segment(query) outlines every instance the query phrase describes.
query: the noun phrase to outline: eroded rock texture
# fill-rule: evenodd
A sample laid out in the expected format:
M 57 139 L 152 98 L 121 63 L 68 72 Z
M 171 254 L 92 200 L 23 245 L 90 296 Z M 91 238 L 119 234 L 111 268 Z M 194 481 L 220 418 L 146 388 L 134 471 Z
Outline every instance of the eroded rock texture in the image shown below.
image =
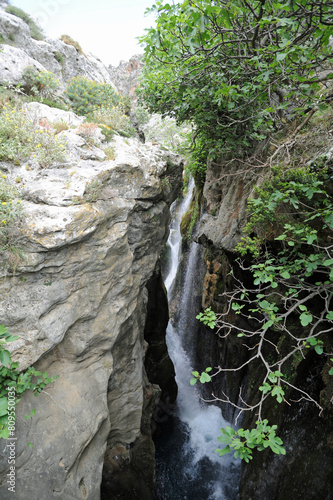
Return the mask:
M 135 459 L 149 470 L 146 477 L 141 473 L 144 490 L 153 478 L 153 466 L 144 465 L 152 461 L 153 447 L 148 428 L 152 409 L 160 394 L 159 388 L 149 382 L 144 369 L 144 358 L 147 344 L 143 339 L 148 299 L 147 284 L 153 274 L 168 234 L 169 206 L 177 195 L 181 184 L 182 167 L 179 157 L 169 155 L 153 146 L 144 146 L 134 139 L 115 138 L 112 143 L 115 150 L 115 160 L 101 161 L 91 159 L 89 146 L 78 136 L 76 142 L 74 130 L 68 130 L 68 163 L 39 171 L 32 166 L 4 164 L 0 166 L 10 182 L 14 182 L 18 175 L 22 178 L 25 218 L 13 237 L 20 252 L 14 259 L 8 254 L 2 261 L 0 317 L 11 333 L 20 337 L 12 346 L 12 355 L 22 369 L 33 364 L 38 369 L 60 377 L 37 397 L 27 393 L 17 407 L 17 424 L 16 499 L 24 500 L 28 498 L 42 500 L 99 499 L 103 465 L 106 449 L 110 474 L 125 461 L 135 463 Z M 0 497 L 4 500 L 14 498 L 7 489 L 8 451 L 2 443 L 0 451 Z M 31 420 L 23 418 L 35 407 L 36 414 Z
M 51 71 L 60 81 L 62 91 L 70 79 L 77 76 L 83 76 L 89 79 L 99 82 L 104 82 L 112 84 L 110 75 L 105 65 L 96 57 L 89 53 L 84 55 L 79 53 L 77 49 L 72 45 L 65 43 L 61 40 L 53 40 L 45 36 L 45 40 L 36 40 L 31 37 L 29 26 L 20 18 L 4 11 L 0 5 L 0 32 L 2 36 L 2 40 L 0 56 L 0 83 L 17 85 L 22 83 L 22 74 L 24 69 L 28 66 L 33 66 L 40 70 L 44 70 Z

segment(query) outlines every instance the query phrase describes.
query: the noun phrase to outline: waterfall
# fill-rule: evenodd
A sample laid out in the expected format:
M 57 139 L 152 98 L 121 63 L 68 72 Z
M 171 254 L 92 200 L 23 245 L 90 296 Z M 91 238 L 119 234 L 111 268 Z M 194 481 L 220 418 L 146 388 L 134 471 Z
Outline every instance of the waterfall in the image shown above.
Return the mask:
M 188 252 L 186 270 L 180 284 L 177 277 L 177 286 L 181 288 L 179 304 L 181 309 L 176 321 L 169 322 L 167 333 L 167 341 L 169 354 L 175 366 L 178 395 L 174 418 L 168 422 L 164 431 L 156 440 L 156 500 L 234 500 L 237 495 L 239 479 L 239 463 L 231 456 L 219 457 L 214 451 L 219 445 L 217 439 L 221 428 L 229 424 L 222 417 L 219 407 L 205 404 L 200 400 L 194 387 L 189 384 L 192 370 L 196 369 L 192 364 L 195 339 L 192 335 L 197 323 L 195 317 L 200 307 L 202 279 L 199 272 L 203 262 L 203 248 L 193 241 Z M 171 266 L 165 281 L 169 299 L 173 296 L 175 280 L 178 266 L 181 242 L 180 225 L 181 218 L 189 206 L 193 188 L 193 180 L 186 197 L 179 206 L 173 207 L 174 218 L 171 227 L 169 242 L 171 249 Z

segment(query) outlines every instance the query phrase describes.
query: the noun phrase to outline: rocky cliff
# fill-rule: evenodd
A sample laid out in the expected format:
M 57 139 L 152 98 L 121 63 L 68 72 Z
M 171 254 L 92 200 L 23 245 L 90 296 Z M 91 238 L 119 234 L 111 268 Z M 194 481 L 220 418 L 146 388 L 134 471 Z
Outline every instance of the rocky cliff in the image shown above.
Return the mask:
M 140 55 L 135 55 L 128 61 L 121 61 L 117 68 L 109 64 L 108 70 L 112 80 L 118 88 L 120 92 L 130 97 L 132 101 L 136 101 L 135 91 L 138 86 L 138 82 L 140 74 L 142 70 L 143 64 L 142 59 Z
M 93 146 L 72 127 L 60 133 L 67 142 L 68 151 L 64 162 L 41 170 L 33 161 L 17 164 L 1 161 L 0 169 L 10 183 L 20 183 L 23 209 L 23 220 L 12 236 L 13 247 L 1 255 L 2 261 L 0 287 L 2 298 L 0 309 L 0 319 L 19 339 L 11 345 L 12 357 L 23 369 L 33 364 L 36 369 L 59 378 L 36 398 L 32 394 L 24 396 L 17 407 L 16 488 L 15 499 L 99 499 L 104 456 L 106 460 L 104 475 L 109 491 L 113 491 L 113 477 L 122 482 L 120 471 L 129 465 L 132 482 L 124 481 L 132 492 L 135 480 L 137 498 L 150 498 L 153 478 L 153 446 L 150 435 L 150 415 L 160 393 L 159 387 L 150 383 L 143 364 L 150 337 L 144 335 L 149 300 L 147 286 L 153 275 L 158 276 L 158 260 L 168 235 L 169 207 L 177 195 L 182 181 L 182 166 L 180 158 L 161 151 L 155 146 L 144 146 L 135 139 L 126 139 L 116 136 L 108 145 L 113 151 L 114 159 L 108 160 L 101 146 L 101 136 L 96 135 Z M 39 122 L 52 122 L 60 112 L 62 121 L 73 127 L 82 121 L 72 113 L 57 110 L 38 103 L 26 104 L 26 110 Z M 2 443 L 0 453 L 0 495 L 2 499 L 13 498 L 7 483 L 9 449 Z M 37 414 L 31 419 L 24 419 L 34 408 Z M 134 466 L 136 457 L 140 470 Z M 158 306 L 155 302 L 153 314 Z
M 45 35 L 43 40 L 37 40 L 31 37 L 29 25 L 19 17 L 5 12 L 4 7 L 0 5 L 0 41 L 1 45 L 0 58 L 0 84 L 10 84 L 14 85 L 21 84 L 23 70 L 28 66 L 32 66 L 41 71 L 46 70 L 52 72 L 59 80 L 61 85 L 59 91 L 63 90 L 70 79 L 77 76 L 83 76 L 95 81 L 114 84 L 106 67 L 98 58 L 91 54 L 83 54 L 73 45 L 60 40 L 53 40 Z
M 266 170 L 264 161 L 251 168 L 250 163 L 219 161 L 208 163 L 207 176 L 203 190 L 204 212 L 196 237 L 205 247 L 206 275 L 204 279 L 202 304 L 204 308 L 211 306 L 214 311 L 222 313 L 229 312 L 226 320 L 240 329 L 251 329 L 251 320 L 246 322 L 230 308 L 230 303 L 223 294 L 233 292 L 239 284 L 248 289 L 254 289 L 253 277 L 249 270 L 252 258 L 247 254 L 245 266 L 240 266 L 237 260 L 239 255 L 234 248 L 241 238 L 248 216 L 246 209 L 248 197 L 253 199 L 255 186 L 261 185 L 264 178 L 270 174 L 269 167 L 271 157 L 277 157 L 271 163 L 286 171 L 294 164 L 298 167 L 309 168 L 313 171 L 318 168 L 327 173 L 325 188 L 331 195 L 332 187 L 330 180 L 332 138 L 328 132 L 330 119 L 319 115 L 313 122 L 296 135 L 291 135 L 294 129 L 290 128 L 280 133 L 278 145 L 266 151 Z M 278 404 L 274 398 L 268 398 L 265 404 L 266 418 L 278 425 L 277 434 L 282 438 L 287 451 L 286 456 L 277 456 L 270 451 L 256 452 L 249 464 L 243 463 L 239 499 L 254 500 L 258 498 L 273 500 L 281 500 L 287 497 L 312 499 L 319 498 L 331 499 L 333 485 L 332 410 L 332 379 L 328 374 L 329 367 L 326 359 L 311 352 L 301 360 L 294 358 L 289 375 L 289 381 L 309 394 L 324 407 L 322 411 L 308 401 L 300 405 L 303 398 L 291 390 L 285 395 L 289 403 Z M 214 395 L 226 401 L 226 394 L 232 403 L 242 406 L 241 399 L 250 405 L 257 401 L 259 387 L 264 371 L 259 360 L 245 366 L 255 349 L 255 345 L 231 335 L 224 337 L 221 332 L 216 338 L 215 351 L 202 360 L 202 368 L 209 365 L 238 370 L 233 373 L 229 371 L 213 383 Z M 258 414 L 254 411 L 244 413 L 237 423 L 245 428 L 253 428 Z M 219 402 L 224 415 L 231 423 L 239 412 L 233 406 Z M 281 333 L 277 349 L 284 350 L 286 340 Z M 265 243 L 273 251 L 274 231 Z M 295 336 L 301 336 L 301 328 L 295 318 Z M 325 340 L 328 352 L 332 345 L 330 338 Z M 205 395 L 210 396 L 212 391 L 207 389 Z M 244 349 L 244 344 L 250 344 L 250 349 Z M 313 307 L 321 301 L 318 296 Z M 211 332 L 207 330 L 206 335 L 211 338 Z

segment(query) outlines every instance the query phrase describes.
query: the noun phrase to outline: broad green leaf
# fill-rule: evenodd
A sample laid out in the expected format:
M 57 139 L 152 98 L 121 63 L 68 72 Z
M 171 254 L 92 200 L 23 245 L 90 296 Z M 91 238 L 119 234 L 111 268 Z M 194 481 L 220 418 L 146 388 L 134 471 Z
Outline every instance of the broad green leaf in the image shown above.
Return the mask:
M 306 312 L 304 312 L 300 315 L 300 319 L 302 326 L 306 326 L 310 324 L 311 323 L 313 318 L 312 315 Z
M 0 415 L 1 417 L 7 415 L 8 413 L 8 399 L 4 397 L 1 397 L 0 400 Z
M 287 53 L 277 53 L 276 56 L 277 61 L 281 61 L 284 60 L 287 55 Z

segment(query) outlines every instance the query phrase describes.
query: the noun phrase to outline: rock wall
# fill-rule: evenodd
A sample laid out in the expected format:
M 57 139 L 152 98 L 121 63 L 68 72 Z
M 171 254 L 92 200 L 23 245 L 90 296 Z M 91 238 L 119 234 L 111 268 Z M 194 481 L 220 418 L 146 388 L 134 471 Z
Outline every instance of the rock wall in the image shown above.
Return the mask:
M 276 456 L 271 451 L 255 452 L 249 464 L 243 462 L 238 500 L 254 500 L 259 499 L 282 500 L 287 497 L 308 499 L 323 498 L 332 499 L 333 476 L 332 417 L 332 381 L 328 375 L 327 363 L 318 356 L 307 356 L 297 368 L 294 384 L 309 392 L 314 399 L 323 402 L 325 410 L 322 416 L 313 404 L 276 404 L 273 398 L 268 398 L 264 412 L 270 422 L 278 425 L 277 433 L 282 439 L 287 452 L 286 456 Z M 226 313 L 228 305 L 221 293 L 234 290 L 236 278 L 248 288 L 254 288 L 251 275 L 240 268 L 236 261 L 238 255 L 233 251 L 241 236 L 247 219 L 246 210 L 247 199 L 253 195 L 253 188 L 260 183 L 262 170 L 245 169 L 242 164 L 225 167 L 222 162 L 208 163 L 207 177 L 203 191 L 205 212 L 195 238 L 206 247 L 205 258 L 207 269 L 203 284 L 202 304 L 204 308 L 211 306 L 214 311 Z M 234 373 L 229 372 L 213 381 L 213 393 L 224 400 L 226 393 L 235 404 L 239 403 L 240 389 L 244 400 L 250 404 L 255 400 L 263 374 L 261 363 L 254 363 Z M 252 352 L 244 349 L 239 338 L 230 336 L 226 338 L 216 338 L 214 354 L 205 359 L 205 366 L 239 367 L 248 360 Z M 324 143 L 319 130 L 316 137 L 310 130 L 306 139 L 300 138 L 296 147 L 300 149 L 299 158 L 307 162 L 331 148 L 329 140 Z M 247 411 L 245 417 L 237 423 L 245 428 L 255 426 L 256 414 Z M 227 320 L 243 329 L 251 326 L 249 322 L 245 325 L 243 320 L 231 310 Z M 229 405 L 220 403 L 225 418 L 232 422 L 237 412 Z M 291 401 L 298 400 L 300 396 L 290 391 L 285 397 Z M 312 152 L 308 153 L 305 141 L 316 143 Z M 328 352 L 331 345 L 329 340 L 327 344 Z M 207 336 L 211 338 L 211 332 L 207 330 Z
M 153 479 L 153 447 L 148 428 L 152 409 L 160 393 L 159 387 L 149 382 L 144 367 L 145 352 L 148 346 L 144 338 L 148 297 L 147 285 L 153 274 L 168 235 L 169 206 L 178 194 L 182 180 L 182 166 L 180 158 L 161 151 L 155 146 L 144 146 L 134 139 L 114 138 L 111 144 L 115 151 L 115 160 L 107 160 L 104 152 L 97 146 L 93 147 L 71 129 L 61 133 L 66 135 L 69 149 L 67 161 L 54 167 L 40 170 L 32 164 L 15 165 L 2 162 L 0 168 L 12 184 L 19 176 L 24 185 L 22 189 L 24 219 L 13 236 L 20 257 L 13 263 L 10 252 L 2 255 L 0 287 L 0 318 L 12 334 L 20 337 L 11 346 L 13 360 L 19 361 L 21 370 L 33 364 L 35 368 L 59 378 L 36 398 L 27 393 L 17 405 L 16 486 L 15 498 L 22 500 L 29 498 L 44 500 L 99 499 L 104 457 L 106 452 L 106 479 L 112 483 L 112 473 L 124 463 L 141 463 L 141 470 L 147 469 L 146 476 L 136 468 L 144 491 Z M 13 498 L 7 484 L 9 450 L 1 442 L 0 455 L 0 497 L 4 500 Z M 34 110 L 40 117 L 52 112 L 47 106 L 33 104 Z M 35 408 L 37 414 L 27 421 L 24 417 Z
M 121 93 L 130 97 L 132 101 L 136 101 L 135 91 L 138 86 L 138 81 L 143 65 L 142 59 L 140 55 L 135 55 L 127 62 L 122 60 L 117 67 L 109 65 L 108 70 L 111 78 Z
M 33 66 L 40 70 L 44 70 L 51 71 L 60 81 L 61 85 L 59 90 L 63 91 L 71 78 L 78 76 L 83 76 L 95 81 L 113 84 L 107 68 L 99 59 L 91 54 L 80 54 L 74 46 L 66 44 L 61 40 L 53 40 L 46 36 L 44 40 L 41 41 L 31 38 L 29 26 L 23 20 L 18 17 L 5 12 L 3 7 L 0 6 L 0 33 L 2 37 L 0 56 L 0 84 L 8 84 L 16 85 L 22 83 L 22 72 L 28 66 Z

